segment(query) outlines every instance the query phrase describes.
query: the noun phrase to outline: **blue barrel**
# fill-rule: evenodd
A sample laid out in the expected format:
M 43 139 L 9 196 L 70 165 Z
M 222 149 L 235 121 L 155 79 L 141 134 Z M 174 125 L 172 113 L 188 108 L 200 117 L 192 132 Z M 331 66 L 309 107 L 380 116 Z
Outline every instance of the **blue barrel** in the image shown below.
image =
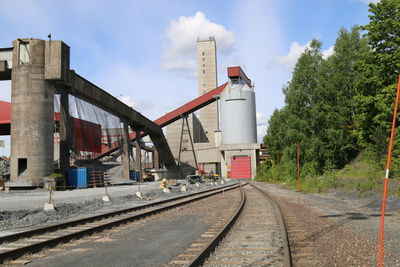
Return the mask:
M 132 170 L 134 171 L 130 171 L 130 180 L 135 181 L 137 182 L 139 179 L 139 172 L 136 170 Z
M 87 184 L 88 170 L 87 168 L 69 168 L 67 171 L 67 186 L 71 187 L 80 188 L 87 188 Z

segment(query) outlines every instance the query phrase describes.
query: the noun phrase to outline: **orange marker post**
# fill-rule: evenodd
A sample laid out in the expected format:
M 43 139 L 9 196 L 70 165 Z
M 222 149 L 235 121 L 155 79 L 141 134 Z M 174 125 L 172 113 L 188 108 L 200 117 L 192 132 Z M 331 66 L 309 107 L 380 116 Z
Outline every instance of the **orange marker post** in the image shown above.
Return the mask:
M 389 174 L 391 160 L 392 148 L 394 136 L 398 106 L 400 91 L 400 76 L 399 74 L 398 82 L 398 86 L 396 96 L 392 126 L 390 140 L 388 150 L 387 162 L 386 167 L 386 172 L 384 182 L 384 189 L 382 203 L 381 217 L 380 232 L 380 238 L 379 259 L 379 266 L 382 267 L 383 265 L 383 249 L 384 243 L 383 245 L 384 237 L 384 219 L 385 215 L 386 199 L 387 190 Z

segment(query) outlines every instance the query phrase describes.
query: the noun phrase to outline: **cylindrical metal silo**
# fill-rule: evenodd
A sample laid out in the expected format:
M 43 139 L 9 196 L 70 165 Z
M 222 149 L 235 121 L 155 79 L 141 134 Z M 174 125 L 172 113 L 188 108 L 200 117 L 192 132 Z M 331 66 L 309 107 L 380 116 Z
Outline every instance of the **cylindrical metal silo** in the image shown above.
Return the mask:
M 238 80 L 234 83 L 221 94 L 220 101 L 221 131 L 221 144 L 248 144 L 257 143 L 256 122 L 255 94 L 253 88 L 251 88 L 243 81 Z

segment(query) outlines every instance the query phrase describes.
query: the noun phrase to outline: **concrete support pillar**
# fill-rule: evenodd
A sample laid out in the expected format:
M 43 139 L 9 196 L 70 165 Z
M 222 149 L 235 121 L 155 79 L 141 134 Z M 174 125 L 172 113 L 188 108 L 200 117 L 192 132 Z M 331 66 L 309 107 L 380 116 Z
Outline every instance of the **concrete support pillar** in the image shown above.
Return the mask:
M 251 162 L 251 179 L 255 180 L 254 179 L 256 178 L 257 170 L 257 158 L 256 154 L 257 150 L 256 149 L 252 149 L 250 152 Z
M 51 82 L 45 80 L 45 41 L 36 39 L 18 39 L 13 42 L 12 96 L 11 115 L 11 182 L 6 184 L 7 187 L 23 187 L 40 186 L 43 182 L 43 178 L 53 172 L 54 163 L 54 87 Z
M 123 122 L 123 130 L 122 128 L 123 136 L 123 144 L 122 163 L 122 174 L 124 179 L 130 179 L 130 169 L 129 154 L 130 156 L 129 149 L 129 135 L 128 124 L 127 122 Z
M 220 152 L 221 160 L 220 159 L 221 165 L 220 163 L 221 170 L 221 174 L 220 172 L 221 177 L 226 178 L 227 178 L 227 165 L 228 159 L 226 159 L 226 150 L 225 152 L 224 150 Z
M 159 160 L 158 153 L 156 149 L 154 149 L 152 153 L 153 157 L 152 159 L 153 161 L 153 168 L 157 170 L 160 168 L 159 165 Z
M 140 139 L 140 131 L 136 131 L 136 165 L 136 169 L 139 173 L 139 181 L 143 180 L 142 179 L 142 165 L 141 156 Z
M 59 89 L 60 95 L 60 153 L 59 157 L 60 161 L 60 167 L 61 171 L 65 174 L 66 170 L 70 167 L 70 150 L 72 146 L 72 129 L 69 111 L 69 99 L 68 94 L 65 89 Z

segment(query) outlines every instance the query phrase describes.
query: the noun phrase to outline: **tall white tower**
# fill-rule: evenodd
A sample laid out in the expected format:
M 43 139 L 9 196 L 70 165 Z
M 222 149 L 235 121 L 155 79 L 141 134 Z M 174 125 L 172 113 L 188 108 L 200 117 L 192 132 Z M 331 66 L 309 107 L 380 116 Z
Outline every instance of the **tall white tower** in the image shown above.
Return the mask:
M 210 37 L 207 39 L 198 39 L 197 43 L 198 79 L 198 90 L 199 96 L 204 94 L 217 87 L 217 66 L 216 47 L 216 43 L 214 37 Z M 200 110 L 200 121 L 207 135 L 208 139 L 210 143 L 214 143 L 214 131 L 218 130 L 218 124 L 217 103 L 215 102 L 205 107 Z

